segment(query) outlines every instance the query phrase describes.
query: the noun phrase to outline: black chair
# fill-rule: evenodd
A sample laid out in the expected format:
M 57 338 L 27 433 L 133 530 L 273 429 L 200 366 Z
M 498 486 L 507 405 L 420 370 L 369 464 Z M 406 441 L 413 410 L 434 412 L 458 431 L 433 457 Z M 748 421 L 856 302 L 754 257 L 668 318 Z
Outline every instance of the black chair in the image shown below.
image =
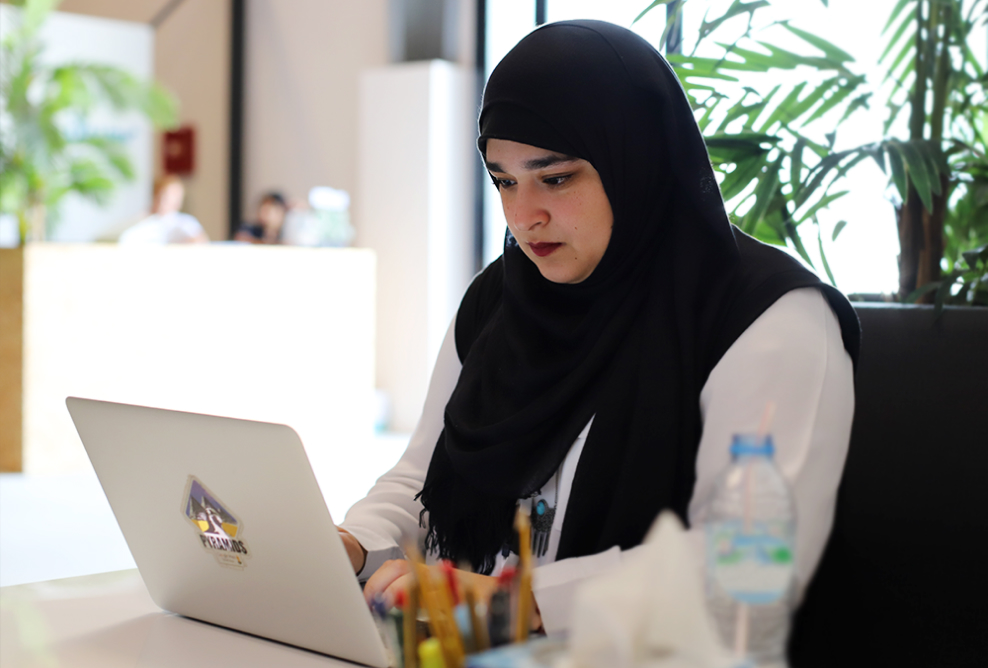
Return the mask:
M 792 668 L 849 666 L 988 667 L 988 309 L 949 308 L 935 321 L 931 307 L 857 306 L 863 333 L 856 383 L 856 406 L 849 452 L 839 493 L 833 531 L 816 575 L 795 618 L 789 649 Z

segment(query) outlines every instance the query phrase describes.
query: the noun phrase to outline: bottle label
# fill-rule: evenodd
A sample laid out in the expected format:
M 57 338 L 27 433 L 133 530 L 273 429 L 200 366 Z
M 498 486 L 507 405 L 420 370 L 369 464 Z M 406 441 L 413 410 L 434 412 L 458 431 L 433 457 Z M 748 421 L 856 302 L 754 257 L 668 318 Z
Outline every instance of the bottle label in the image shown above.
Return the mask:
M 707 530 L 708 560 L 708 571 L 714 582 L 722 588 L 733 598 L 741 602 L 756 605 L 772 604 L 786 594 L 793 575 L 793 556 L 792 543 L 785 526 L 774 526 L 770 523 L 754 522 L 747 533 L 740 519 L 709 524 Z

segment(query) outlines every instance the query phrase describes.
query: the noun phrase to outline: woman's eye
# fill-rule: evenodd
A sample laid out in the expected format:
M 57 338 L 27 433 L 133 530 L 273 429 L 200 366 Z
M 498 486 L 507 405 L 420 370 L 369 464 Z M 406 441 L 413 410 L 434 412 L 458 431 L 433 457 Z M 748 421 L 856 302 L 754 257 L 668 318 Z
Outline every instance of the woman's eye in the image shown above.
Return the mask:
M 506 179 L 502 178 L 492 177 L 494 184 L 499 190 L 513 186 L 515 182 L 510 179 Z
M 570 175 L 559 175 L 542 178 L 544 183 L 551 186 L 555 186 L 563 184 L 566 180 L 570 178 Z

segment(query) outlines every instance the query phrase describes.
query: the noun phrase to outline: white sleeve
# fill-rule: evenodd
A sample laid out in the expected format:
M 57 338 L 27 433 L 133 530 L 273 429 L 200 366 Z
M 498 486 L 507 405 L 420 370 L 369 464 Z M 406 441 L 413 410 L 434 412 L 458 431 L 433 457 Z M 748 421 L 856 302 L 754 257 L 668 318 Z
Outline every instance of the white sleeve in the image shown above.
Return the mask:
M 700 394 L 703 431 L 696 463 L 697 478 L 689 511 L 691 525 L 697 527 L 702 520 L 717 477 L 730 463 L 729 447 L 734 433 L 756 433 L 764 410 L 769 400 L 777 404 L 771 431 L 775 447 L 775 462 L 792 489 L 797 519 L 795 554 L 797 587 L 800 597 L 816 568 L 832 526 L 837 492 L 849 444 L 854 405 L 853 366 L 844 346 L 838 320 L 821 292 L 812 288 L 791 291 L 779 299 L 743 333 L 715 367 Z M 702 536 L 695 536 L 696 543 L 702 544 Z
M 777 463 L 793 490 L 797 514 L 796 566 L 798 587 L 801 593 L 816 567 L 831 528 L 838 485 L 848 447 L 854 402 L 852 361 L 845 351 L 837 318 L 818 289 L 810 288 L 791 291 L 775 302 L 736 340 L 713 370 L 702 391 L 700 401 L 703 430 L 697 458 L 697 479 L 688 513 L 692 527 L 686 534 L 697 555 L 696 566 L 702 572 L 704 557 L 703 531 L 698 528 L 715 480 L 730 462 L 729 446 L 733 433 L 756 433 L 765 405 L 770 400 L 776 403 L 773 433 Z M 584 579 L 618 566 L 632 550 L 621 552 L 616 547 L 599 554 L 563 560 L 534 569 L 533 590 L 547 634 L 554 634 L 568 629 L 576 585 Z
M 201 224 L 194 216 L 187 214 L 183 215 L 181 227 L 183 235 L 186 240 L 193 239 L 205 234 L 205 231 Z
M 422 415 L 410 439 L 407 449 L 394 467 L 380 477 L 365 497 L 350 507 L 341 526 L 351 533 L 368 552 L 365 564 L 359 575 L 361 580 L 368 579 L 386 560 L 403 557 L 399 545 L 403 537 L 419 536 L 419 515 L 423 507 L 414 497 L 421 491 L 437 440 L 443 428 L 444 410 L 458 379 L 461 367 L 455 347 L 455 318 L 440 349 L 429 386 Z

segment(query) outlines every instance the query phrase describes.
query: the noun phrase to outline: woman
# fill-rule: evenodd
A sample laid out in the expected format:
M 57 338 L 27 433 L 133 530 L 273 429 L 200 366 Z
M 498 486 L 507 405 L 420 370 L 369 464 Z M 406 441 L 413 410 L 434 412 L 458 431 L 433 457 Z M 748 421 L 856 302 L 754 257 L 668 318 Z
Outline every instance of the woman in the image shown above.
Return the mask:
M 845 299 L 783 253 L 755 241 L 730 227 L 705 149 L 686 98 L 671 68 L 651 46 L 627 30 L 602 22 L 578 21 L 546 25 L 521 41 L 496 68 L 487 84 L 481 116 L 479 147 L 501 198 L 509 229 L 503 256 L 478 276 L 468 290 L 437 361 L 423 416 L 404 456 L 348 514 L 341 531 L 356 570 L 369 577 L 364 593 L 392 595 L 408 583 L 406 563 L 393 557 L 399 536 L 415 531 L 421 515 L 426 547 L 439 556 L 467 562 L 480 574 L 496 573 L 511 552 L 511 523 L 518 501 L 533 505 L 540 554 L 535 571 L 534 596 L 547 632 L 565 629 L 574 583 L 612 566 L 640 542 L 659 511 L 671 508 L 688 526 L 699 518 L 715 477 L 727 464 L 730 435 L 755 429 L 767 400 L 777 401 L 777 461 L 793 487 L 798 513 L 797 576 L 804 587 L 815 567 L 832 521 L 834 497 L 848 443 L 853 405 L 852 360 L 859 339 L 855 315 Z M 490 576 L 472 575 L 475 585 L 489 592 Z
M 282 243 L 283 229 L 288 210 L 288 203 L 284 196 L 276 190 L 263 195 L 258 204 L 256 223 L 242 223 L 234 235 L 234 240 L 255 244 L 273 245 Z
M 164 175 L 156 180 L 153 187 L 152 214 L 124 231 L 117 242 L 127 245 L 157 245 L 179 243 L 207 243 L 209 239 L 204 229 L 196 218 L 181 211 L 185 194 L 184 187 L 181 180 L 176 175 Z

